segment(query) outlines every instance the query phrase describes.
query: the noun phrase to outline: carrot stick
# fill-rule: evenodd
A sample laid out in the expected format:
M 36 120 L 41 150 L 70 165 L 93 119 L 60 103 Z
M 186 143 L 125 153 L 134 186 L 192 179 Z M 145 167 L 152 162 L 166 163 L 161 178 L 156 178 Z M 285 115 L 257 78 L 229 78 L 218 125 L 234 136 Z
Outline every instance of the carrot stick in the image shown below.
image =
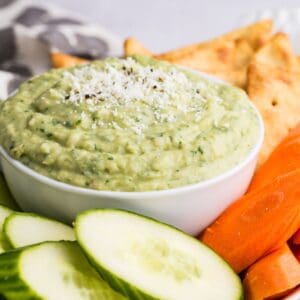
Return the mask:
M 300 226 L 300 169 L 294 171 L 278 177 L 265 186 L 261 188 L 249 193 L 242 197 L 231 206 L 210 226 L 205 230 L 202 236 L 202 241 L 212 248 L 224 258 L 233 268 L 237 273 L 248 267 L 260 258 L 281 246 L 295 233 Z
M 55 68 L 61 68 L 74 66 L 80 64 L 88 63 L 89 61 L 85 59 L 75 56 L 74 56 L 59 52 L 54 52 L 56 53 L 52 53 L 51 56 L 52 66 Z
M 278 176 L 294 170 L 300 168 L 300 124 L 290 132 L 290 133 L 277 147 L 273 152 L 265 163 L 259 168 L 254 177 L 249 187 L 248 191 L 251 191 L 255 189 L 263 186 L 269 182 L 273 179 Z
M 269 298 L 281 297 L 285 295 L 299 284 L 300 284 L 300 264 L 294 256 L 289 248 L 285 243 L 285 245 L 260 260 L 250 267 L 246 274 L 244 281 L 244 284 L 247 300 L 261 300 Z

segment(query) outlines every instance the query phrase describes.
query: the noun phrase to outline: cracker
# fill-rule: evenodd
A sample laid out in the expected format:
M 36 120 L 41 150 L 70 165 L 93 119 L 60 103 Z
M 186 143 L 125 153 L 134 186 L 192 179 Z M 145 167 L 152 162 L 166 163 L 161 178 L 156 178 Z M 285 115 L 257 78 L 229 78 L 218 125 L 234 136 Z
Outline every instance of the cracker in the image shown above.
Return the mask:
M 51 61 L 52 65 L 54 68 L 58 68 L 71 67 L 76 65 L 88 63 L 90 61 L 76 56 L 74 56 L 60 52 L 56 52 L 51 54 Z
M 232 84 L 244 88 L 246 84 L 247 69 L 252 58 L 256 50 L 260 48 L 270 37 L 272 32 L 272 20 L 265 20 L 246 27 L 238 29 L 210 41 L 190 46 L 155 56 L 158 59 L 166 60 L 172 63 L 185 66 L 211 74 L 231 83 Z
M 247 41 L 252 49 L 256 50 L 266 42 L 269 38 L 272 32 L 273 24 L 272 20 L 264 20 L 245 27 L 240 28 L 218 37 L 210 41 L 190 45 L 177 49 L 158 55 L 157 58 L 164 59 L 170 61 L 175 60 L 180 58 L 184 55 L 188 55 L 192 52 L 202 51 L 203 49 L 210 48 L 215 43 L 220 43 L 225 42 L 231 40 L 231 41 L 236 40 L 243 39 Z
M 152 56 L 160 60 L 165 60 L 169 62 L 198 70 L 216 76 L 237 86 L 244 88 L 246 83 L 247 68 L 256 50 L 268 40 L 272 31 L 272 20 L 264 20 L 246 27 L 238 29 L 207 42 L 191 45 L 164 53 L 159 55 L 154 55 L 139 42 L 135 38 L 130 38 L 125 41 L 124 48 L 125 56 L 137 54 Z
M 256 53 L 253 58 L 248 71 L 248 76 L 247 91 L 250 98 L 261 114 L 263 118 L 265 127 L 265 139 L 261 151 L 259 159 L 259 164 L 263 163 L 274 149 L 288 133 L 300 120 L 300 75 L 299 60 L 294 54 L 291 42 L 288 36 L 283 33 L 277 33 L 262 47 Z
M 252 63 L 259 63 L 274 67 L 292 71 L 299 71 L 299 59 L 294 54 L 291 42 L 287 34 L 279 32 L 274 35 L 255 55 L 253 58 Z
M 152 52 L 142 45 L 137 39 L 133 38 L 129 38 L 124 41 L 124 57 L 136 54 L 148 56 L 153 56 Z
M 169 62 L 195 69 L 213 75 L 231 83 L 232 84 L 241 87 L 245 87 L 246 81 L 247 68 L 255 52 L 246 39 L 238 39 L 236 40 L 224 40 L 208 44 L 199 51 L 195 51 L 177 58 L 174 60 L 169 60 Z

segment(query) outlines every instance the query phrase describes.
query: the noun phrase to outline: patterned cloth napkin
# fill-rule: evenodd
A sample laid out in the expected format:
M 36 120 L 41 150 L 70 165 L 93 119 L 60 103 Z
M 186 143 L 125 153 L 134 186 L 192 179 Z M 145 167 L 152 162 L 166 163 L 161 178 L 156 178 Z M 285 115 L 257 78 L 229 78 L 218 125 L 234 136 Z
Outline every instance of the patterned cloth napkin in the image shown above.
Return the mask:
M 38 5 L 29 0 L 0 0 L 0 99 L 4 99 L 17 88 L 20 83 L 31 76 L 46 71 L 50 66 L 50 55 L 52 51 L 60 51 L 87 58 L 97 59 L 109 56 L 117 56 L 121 55 L 122 41 L 99 25 L 94 25 L 86 24 L 81 18 L 70 12 L 50 5 Z

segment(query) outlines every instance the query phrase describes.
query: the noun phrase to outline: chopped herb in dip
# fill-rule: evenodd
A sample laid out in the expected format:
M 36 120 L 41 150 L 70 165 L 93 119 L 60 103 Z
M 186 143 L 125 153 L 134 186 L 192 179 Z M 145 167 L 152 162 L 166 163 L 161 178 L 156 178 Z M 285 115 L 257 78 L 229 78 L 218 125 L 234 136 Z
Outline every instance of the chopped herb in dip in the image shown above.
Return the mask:
M 250 104 L 246 95 L 242 90 L 220 83 L 214 83 L 193 72 L 140 56 L 124 59 L 112 58 L 73 68 L 49 71 L 28 81 L 21 86 L 17 93 L 2 104 L 0 114 L 0 143 L 14 157 L 38 172 L 58 180 L 76 185 L 100 190 L 123 191 L 140 191 L 159 190 L 178 187 L 194 183 L 214 177 L 233 167 L 244 159 L 256 142 L 258 134 L 258 122 L 256 114 Z

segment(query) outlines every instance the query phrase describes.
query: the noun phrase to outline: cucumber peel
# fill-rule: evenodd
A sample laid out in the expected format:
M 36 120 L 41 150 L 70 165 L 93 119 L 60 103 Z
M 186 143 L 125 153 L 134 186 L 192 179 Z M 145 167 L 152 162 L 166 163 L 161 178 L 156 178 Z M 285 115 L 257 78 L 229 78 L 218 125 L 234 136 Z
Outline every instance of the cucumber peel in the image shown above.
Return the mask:
M 4 252 L 5 250 L 9 249 L 9 246 L 6 239 L 4 234 L 3 233 L 3 227 L 5 220 L 9 215 L 13 213 L 13 210 L 4 206 L 0 205 L 0 253 Z
M 198 299 L 214 300 L 218 299 L 227 300 L 236 300 L 243 299 L 243 291 L 240 279 L 223 259 L 222 259 L 211 249 L 192 237 L 170 226 L 149 218 L 124 211 L 112 209 L 99 209 L 83 212 L 76 218 L 75 229 L 78 242 L 92 264 L 103 278 L 116 290 L 132 300 L 147 299 L 164 299 L 175 300 Z
M 62 240 L 69 241 L 75 241 L 75 236 L 73 228 L 60 222 L 32 213 L 26 213 L 16 212 L 9 215 L 5 220 L 3 226 L 3 233 L 10 246 L 14 248 L 22 247 L 39 243 L 49 241 L 58 241 Z
M 93 299 L 114 300 L 126 300 L 120 295 L 111 289 L 107 283 L 103 280 L 100 277 L 89 264 L 76 242 L 65 242 L 47 242 L 7 252 L 0 255 L 0 293 L 6 300 L 30 300 L 34 299 L 49 300 L 63 300 L 67 299 L 78 300 L 89 300 Z

